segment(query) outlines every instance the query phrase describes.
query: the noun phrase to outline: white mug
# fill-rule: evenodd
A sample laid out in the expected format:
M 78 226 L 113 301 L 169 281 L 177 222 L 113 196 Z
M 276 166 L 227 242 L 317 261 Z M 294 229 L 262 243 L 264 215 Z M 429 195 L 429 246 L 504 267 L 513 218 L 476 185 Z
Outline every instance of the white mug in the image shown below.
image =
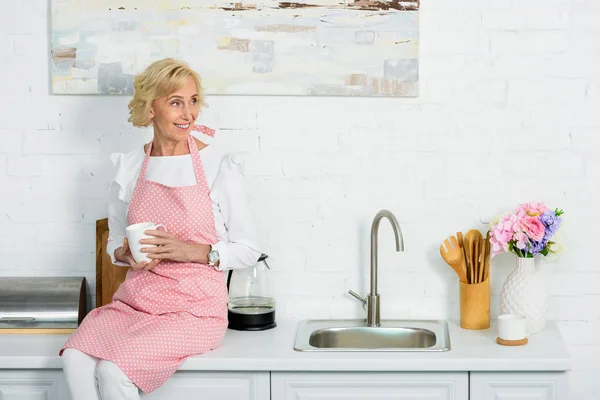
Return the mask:
M 526 317 L 521 315 L 511 314 L 506 314 L 498 316 L 498 335 L 500 339 L 507 340 L 520 340 L 524 339 L 527 335 L 526 328 Z
M 166 227 L 161 224 L 155 224 L 151 222 L 136 223 L 138 224 L 129 225 L 126 229 L 126 234 L 131 252 L 134 259 L 137 263 L 144 261 L 148 262 L 153 261 L 148 256 L 148 254 L 141 251 L 142 247 L 154 247 L 157 245 L 145 244 L 143 245 L 139 242 L 143 239 L 154 238 L 153 236 L 143 233 L 147 230 L 155 230 L 161 227 L 166 231 L 167 231 Z

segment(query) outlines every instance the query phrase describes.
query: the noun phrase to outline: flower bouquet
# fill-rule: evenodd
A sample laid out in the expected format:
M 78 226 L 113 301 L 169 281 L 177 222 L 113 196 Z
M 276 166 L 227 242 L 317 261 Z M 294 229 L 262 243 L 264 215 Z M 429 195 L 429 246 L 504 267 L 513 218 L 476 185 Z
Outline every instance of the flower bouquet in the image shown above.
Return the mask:
M 547 294 L 544 282 L 539 272 L 535 267 L 535 255 L 547 256 L 556 253 L 559 247 L 552 239 L 562 224 L 563 211 L 559 209 L 551 209 L 542 203 L 532 202 L 518 205 L 513 213 L 509 213 L 502 216 L 491 226 L 491 257 L 503 252 L 509 252 L 517 255 L 517 266 L 509 275 L 504 283 L 501 291 L 500 308 L 502 314 L 513 314 L 526 316 L 527 322 L 527 334 L 533 334 L 539 332 L 545 325 L 547 317 Z
M 547 256 L 551 253 L 556 253 L 558 246 L 555 242 L 551 240 L 562 224 L 561 216 L 564 212 L 559 209 L 552 210 L 542 203 L 533 202 L 521 204 L 516 207 L 515 211 L 504 215 L 491 226 L 491 257 L 503 252 L 510 252 L 522 258 L 531 258 L 539 254 Z

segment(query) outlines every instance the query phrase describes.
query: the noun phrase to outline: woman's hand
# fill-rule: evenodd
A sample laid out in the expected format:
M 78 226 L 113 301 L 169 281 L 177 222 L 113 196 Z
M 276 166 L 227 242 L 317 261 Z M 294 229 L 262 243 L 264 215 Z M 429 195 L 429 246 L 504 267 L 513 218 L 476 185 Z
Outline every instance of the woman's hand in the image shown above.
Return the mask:
M 154 269 L 158 264 L 161 260 L 153 260 L 149 263 L 143 260 L 141 263 L 136 263 L 131 253 L 127 238 L 125 238 L 122 247 L 117 248 L 114 253 L 115 259 L 118 261 L 129 264 L 133 270 L 139 270 L 143 269 L 148 271 Z
M 146 244 L 153 244 L 157 247 L 143 247 L 141 251 L 147 253 L 149 258 L 153 259 L 152 263 L 157 260 L 170 260 L 180 262 L 193 262 L 205 264 L 208 263 L 208 254 L 210 250 L 210 245 L 204 244 L 189 243 L 178 239 L 174 234 L 160 230 L 148 230 L 144 233 L 156 237 L 151 239 L 142 239 L 139 243 Z

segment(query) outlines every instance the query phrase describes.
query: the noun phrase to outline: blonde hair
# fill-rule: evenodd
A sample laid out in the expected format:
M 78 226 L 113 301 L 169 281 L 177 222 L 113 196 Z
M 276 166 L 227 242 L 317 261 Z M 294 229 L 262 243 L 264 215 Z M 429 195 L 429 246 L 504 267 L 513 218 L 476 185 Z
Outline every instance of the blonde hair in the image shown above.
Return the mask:
M 151 124 L 150 113 L 150 109 L 154 100 L 161 97 L 170 95 L 185 86 L 187 78 L 190 77 L 195 81 L 198 92 L 198 103 L 201 108 L 204 104 L 204 94 L 202 89 L 200 76 L 185 62 L 171 58 L 167 58 L 155 62 L 150 65 L 140 74 L 136 76 L 133 83 L 134 89 L 134 95 L 128 106 L 130 115 L 128 121 L 137 127 L 146 127 Z

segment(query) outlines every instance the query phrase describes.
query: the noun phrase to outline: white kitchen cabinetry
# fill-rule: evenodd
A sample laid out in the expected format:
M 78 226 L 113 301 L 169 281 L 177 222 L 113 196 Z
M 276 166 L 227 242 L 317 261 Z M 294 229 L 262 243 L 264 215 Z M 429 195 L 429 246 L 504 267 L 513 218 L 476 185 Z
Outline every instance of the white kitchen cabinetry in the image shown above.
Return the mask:
M 0 370 L 0 399 L 5 400 L 64 400 L 68 398 L 67 389 L 62 370 L 39 370 Z
M 270 383 L 269 372 L 195 372 L 179 371 L 173 375 L 165 385 L 149 395 L 142 395 L 142 399 L 154 400 L 270 400 Z M 0 375 L 0 400 L 69 400 L 68 391 L 62 370 L 1 370 Z
M 569 398 L 568 389 L 568 378 L 566 372 L 470 372 L 470 400 L 566 400 Z
M 469 399 L 468 388 L 468 372 L 462 372 L 400 372 L 375 372 L 371 373 L 355 372 L 271 372 L 271 400 L 373 400 L 465 400 Z
M 165 385 L 149 395 L 141 396 L 146 400 L 344 400 L 554 400 L 565 400 L 569 398 L 567 372 L 561 372 L 271 372 L 221 372 L 177 371 Z M 0 370 L 0 400 L 69 400 L 68 391 L 62 370 Z
M 156 391 L 141 397 L 146 400 L 270 400 L 270 383 L 269 372 L 208 372 L 178 371 L 161 387 Z

